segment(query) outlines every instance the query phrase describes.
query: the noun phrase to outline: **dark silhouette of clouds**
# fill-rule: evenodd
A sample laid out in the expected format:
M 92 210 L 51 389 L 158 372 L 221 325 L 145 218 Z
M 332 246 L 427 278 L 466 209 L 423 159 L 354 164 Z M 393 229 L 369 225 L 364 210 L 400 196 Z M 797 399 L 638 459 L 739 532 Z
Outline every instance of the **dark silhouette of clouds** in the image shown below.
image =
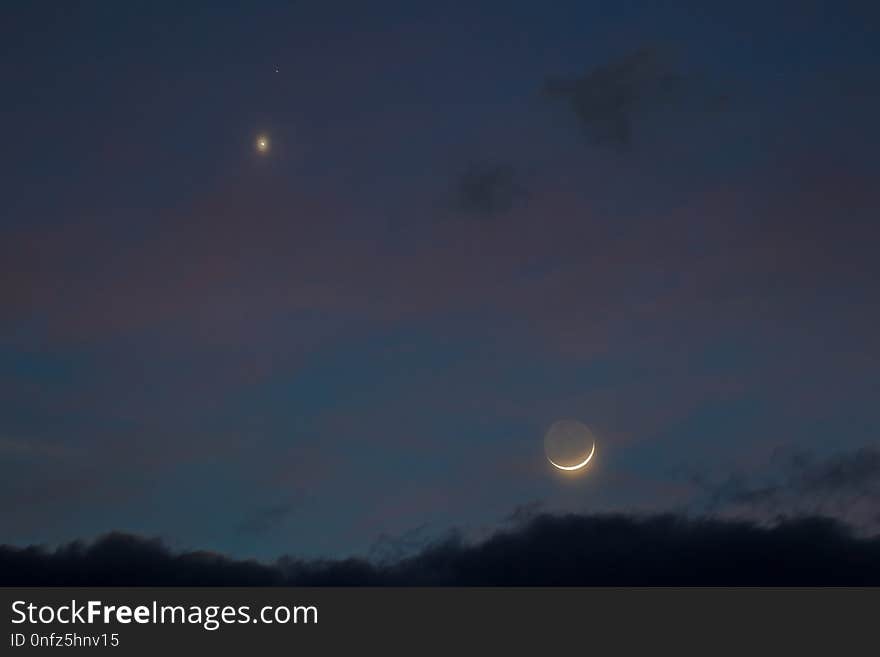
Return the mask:
M 278 569 L 249 561 L 237 561 L 209 552 L 193 552 L 174 554 L 161 541 L 122 533 L 110 533 L 91 543 L 76 541 L 50 552 L 34 547 L 22 548 L 0 547 L 0 582 L 39 585 L 68 583 L 72 585 L 87 585 L 101 582 L 111 585 L 147 585 L 151 583 L 166 585 L 194 585 L 200 582 L 206 585 L 231 585 L 249 583 L 255 585 L 280 584 Z
M 780 522 L 769 527 L 745 521 L 716 519 L 691 519 L 676 515 L 557 515 L 539 514 L 523 524 L 500 531 L 480 543 L 470 544 L 455 535 L 427 547 L 415 555 L 393 563 L 379 564 L 360 559 L 334 560 L 305 560 L 286 557 L 271 565 L 235 560 L 207 552 L 173 553 L 159 541 L 112 533 L 90 544 L 76 542 L 52 551 L 4 546 L 0 550 L 0 584 L 8 585 L 461 585 L 880 585 L 880 538 L 857 537 L 841 522 L 821 517 L 804 517 Z
M 704 109 L 723 108 L 729 101 L 728 96 L 711 91 L 705 82 L 692 75 L 675 70 L 669 57 L 658 47 L 645 47 L 592 69 L 582 76 L 573 78 L 553 78 L 545 83 L 543 91 L 548 97 L 565 101 L 595 145 L 618 147 L 627 147 L 633 142 L 636 121 L 643 113 L 668 105 L 697 107 Z
M 414 555 L 427 547 L 433 540 L 427 529 L 427 525 L 421 525 L 400 534 L 382 533 L 371 546 L 369 552 L 370 561 L 383 564 L 393 563 Z
M 519 505 L 511 512 L 505 520 L 514 525 L 523 525 L 533 520 L 541 514 L 545 506 L 543 501 L 539 500 L 534 500 L 527 503 Z

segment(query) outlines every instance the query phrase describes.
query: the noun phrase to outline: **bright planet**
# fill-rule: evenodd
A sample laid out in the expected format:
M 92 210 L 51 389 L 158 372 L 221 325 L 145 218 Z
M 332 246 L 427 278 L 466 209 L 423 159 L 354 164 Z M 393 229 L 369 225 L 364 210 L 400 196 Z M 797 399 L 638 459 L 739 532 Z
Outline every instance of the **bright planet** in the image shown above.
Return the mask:
M 592 459 L 595 452 L 596 441 L 592 431 L 585 425 L 579 421 L 566 419 L 554 422 L 546 432 L 544 438 L 545 453 L 548 460 L 555 468 L 565 471 L 576 471 L 585 468 Z
M 270 142 L 269 137 L 265 134 L 261 134 L 256 137 L 255 142 L 255 147 L 258 153 L 263 154 L 268 154 L 270 147 Z

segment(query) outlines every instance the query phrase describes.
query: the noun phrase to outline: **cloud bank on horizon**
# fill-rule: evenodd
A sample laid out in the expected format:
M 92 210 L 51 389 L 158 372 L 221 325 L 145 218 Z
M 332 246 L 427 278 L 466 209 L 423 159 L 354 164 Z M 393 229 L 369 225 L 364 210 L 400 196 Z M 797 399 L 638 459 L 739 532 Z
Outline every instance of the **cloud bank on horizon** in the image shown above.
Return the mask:
M 514 528 L 501 531 L 474 545 L 453 536 L 398 561 L 378 563 L 361 559 L 313 560 L 284 557 L 272 564 L 228 558 L 215 553 L 172 551 L 160 541 L 115 532 L 90 543 L 72 543 L 52 550 L 0 546 L 0 584 L 11 586 L 428 586 L 848 586 L 880 585 L 880 537 L 858 538 L 831 518 L 804 517 L 782 521 L 769 527 L 742 521 L 714 519 L 691 519 L 671 514 L 639 516 L 620 514 L 593 515 L 538 515 Z

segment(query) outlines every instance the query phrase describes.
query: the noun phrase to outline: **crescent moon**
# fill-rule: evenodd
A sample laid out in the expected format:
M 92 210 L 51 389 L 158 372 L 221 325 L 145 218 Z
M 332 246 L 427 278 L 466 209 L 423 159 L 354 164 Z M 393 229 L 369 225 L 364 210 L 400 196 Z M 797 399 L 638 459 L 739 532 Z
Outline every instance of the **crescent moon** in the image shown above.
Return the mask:
M 591 450 L 588 456 L 581 462 L 577 464 L 570 466 L 565 466 L 557 464 L 553 460 L 548 457 L 548 461 L 555 467 L 561 470 L 567 471 L 571 471 L 578 470 L 584 467 L 589 463 L 593 456 L 595 451 L 595 443 L 594 441 Z

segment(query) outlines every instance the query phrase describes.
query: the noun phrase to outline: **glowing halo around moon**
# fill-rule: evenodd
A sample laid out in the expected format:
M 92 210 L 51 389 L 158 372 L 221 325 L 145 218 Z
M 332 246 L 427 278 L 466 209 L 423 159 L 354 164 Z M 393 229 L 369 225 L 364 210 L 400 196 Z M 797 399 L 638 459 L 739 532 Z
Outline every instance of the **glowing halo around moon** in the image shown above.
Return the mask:
M 584 469 L 593 460 L 596 449 L 596 441 L 592 432 L 587 426 L 576 420 L 560 420 L 553 423 L 547 431 L 544 437 L 544 445 L 546 458 L 553 467 L 559 470 L 572 473 Z

